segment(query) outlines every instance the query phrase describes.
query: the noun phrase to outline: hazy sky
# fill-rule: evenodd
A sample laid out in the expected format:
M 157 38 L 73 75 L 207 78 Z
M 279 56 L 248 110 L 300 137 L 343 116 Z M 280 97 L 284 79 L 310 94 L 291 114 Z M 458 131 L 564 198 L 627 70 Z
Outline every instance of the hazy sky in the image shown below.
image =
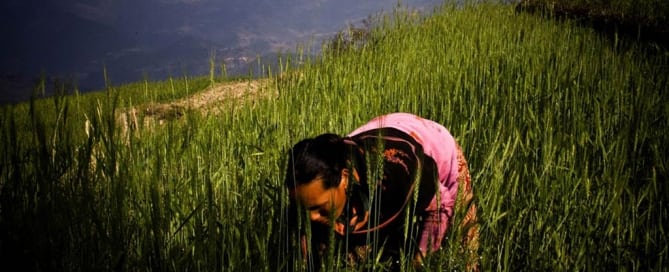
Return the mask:
M 0 35 L 3 41 L 0 45 L 0 104 L 27 98 L 25 87 L 30 86 L 40 74 L 74 80 L 83 89 L 100 89 L 103 85 L 102 69 L 106 66 L 113 84 L 139 80 L 146 77 L 155 81 L 171 75 L 198 74 L 208 70 L 208 60 L 212 54 L 229 65 L 242 69 L 244 62 L 268 53 L 294 51 L 297 44 L 327 38 L 350 23 L 357 24 L 368 15 L 392 11 L 398 4 L 398 0 L 1 0 L 0 5 Z M 436 0 L 402 0 L 402 7 L 429 11 L 441 2 Z

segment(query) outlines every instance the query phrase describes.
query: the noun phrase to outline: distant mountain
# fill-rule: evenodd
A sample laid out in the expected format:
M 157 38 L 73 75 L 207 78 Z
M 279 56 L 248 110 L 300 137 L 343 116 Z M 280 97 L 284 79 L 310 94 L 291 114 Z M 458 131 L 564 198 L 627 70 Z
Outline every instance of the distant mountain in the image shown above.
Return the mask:
M 246 67 L 247 63 L 252 61 L 252 58 L 243 57 L 251 54 L 239 48 L 231 49 L 225 48 L 222 44 L 192 36 L 183 36 L 178 40 L 161 47 L 150 48 L 144 47 L 123 52 L 107 59 L 105 66 L 112 84 L 127 83 L 145 79 L 154 80 L 160 80 L 171 76 L 176 77 L 187 75 L 200 75 L 209 73 L 209 63 L 212 58 L 216 61 L 217 70 L 224 61 L 230 73 L 238 73 L 242 72 L 234 68 Z M 103 84 L 101 71 L 80 79 L 83 84 L 90 86 Z
M 102 61 L 106 55 L 119 49 L 131 47 L 136 43 L 132 38 L 108 26 L 63 11 L 54 6 L 50 2 L 33 0 L 17 1 L 10 0 L 0 4 L 0 35 L 3 41 L 0 45 L 0 103 L 21 101 L 27 99 L 36 83 L 43 74 L 47 78 L 59 77 L 75 79 L 102 67 Z
M 0 72 L 6 73 L 19 71 L 29 73 L 44 72 L 48 73 L 69 72 L 74 72 L 83 66 L 94 65 L 92 61 L 120 48 L 131 47 L 135 43 L 132 38 L 113 28 L 67 13 L 56 8 L 47 2 L 30 0 L 13 2 L 9 0 L 10 7 L 2 7 L 3 28 L 0 30 L 0 34 L 5 42 L 0 43 Z
M 0 104 L 26 99 L 32 85 L 39 77 L 73 79 L 83 91 L 104 88 L 102 72 L 105 67 L 113 85 L 145 79 L 158 80 L 171 76 L 203 74 L 208 72 L 210 58 L 215 55 L 217 63 L 225 62 L 230 73 L 249 73 L 258 55 L 269 56 L 294 51 L 298 43 L 314 45 L 316 51 L 319 43 L 350 23 L 358 23 L 369 15 L 383 11 L 390 12 L 398 4 L 397 0 L 200 0 L 2 0 L 0 4 L 0 36 L 4 42 L 0 43 Z M 406 0 L 403 5 L 418 7 L 430 7 L 442 2 L 435 0 Z

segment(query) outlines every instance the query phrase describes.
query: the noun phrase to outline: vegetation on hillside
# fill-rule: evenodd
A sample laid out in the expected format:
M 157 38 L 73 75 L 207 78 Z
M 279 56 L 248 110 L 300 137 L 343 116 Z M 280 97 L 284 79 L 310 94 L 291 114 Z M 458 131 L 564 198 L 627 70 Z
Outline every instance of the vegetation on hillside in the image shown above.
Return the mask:
M 545 15 L 575 20 L 603 32 L 616 36 L 625 36 L 632 39 L 653 42 L 663 46 L 665 50 L 669 47 L 669 1 L 659 0 L 618 0 L 614 1 L 602 0 L 521 0 L 516 6 L 518 11 L 539 12 Z
M 220 105 L 216 115 L 205 115 L 186 109 L 164 125 L 139 121 L 123 130 L 117 117 L 131 107 L 183 97 L 221 80 L 214 71 L 206 78 L 145 82 L 120 87 L 110 86 L 106 91 L 88 95 L 58 95 L 53 98 L 0 108 L 0 254 L 7 267 L 33 271 L 167 270 L 182 271 L 292 271 L 306 268 L 298 246 L 288 238 L 288 223 L 284 211 L 288 197 L 283 185 L 286 149 L 300 139 L 326 132 L 345 134 L 375 116 L 394 111 L 411 112 L 444 124 L 463 147 L 471 170 L 481 218 L 481 263 L 483 270 L 515 271 L 520 270 L 661 270 L 669 266 L 668 209 L 669 99 L 669 54 L 648 54 L 649 46 L 632 41 L 614 42 L 596 31 L 575 22 L 515 12 L 514 6 L 497 4 L 445 5 L 426 17 L 399 12 L 378 19 L 362 36 L 365 42 L 348 43 L 312 58 L 306 53 L 279 62 L 281 76 L 270 75 L 265 91 L 278 95 L 259 96 L 252 104 L 233 99 Z M 441 251 L 427 260 L 425 271 L 463 270 L 465 266 L 457 243 L 447 243 Z M 325 271 L 346 269 L 335 253 L 324 266 Z M 387 267 L 370 256 L 357 269 Z M 448 241 L 455 241 L 458 234 L 450 232 Z M 290 63 L 305 63 L 297 69 Z M 410 271 L 409 261 L 401 264 Z

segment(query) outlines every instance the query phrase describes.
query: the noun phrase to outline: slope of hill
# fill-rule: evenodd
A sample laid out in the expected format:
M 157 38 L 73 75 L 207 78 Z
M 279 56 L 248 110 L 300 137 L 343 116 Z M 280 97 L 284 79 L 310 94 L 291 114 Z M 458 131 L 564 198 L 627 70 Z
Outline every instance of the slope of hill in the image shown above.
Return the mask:
M 411 112 L 446 125 L 467 157 L 480 214 L 480 270 L 523 271 L 662 270 L 669 266 L 669 205 L 669 165 L 665 154 L 669 154 L 669 54 L 648 54 L 648 47 L 631 39 L 625 47 L 571 20 L 555 20 L 516 11 L 510 5 L 480 4 L 465 6 L 447 5 L 428 18 L 397 12 L 365 38 L 369 42 L 334 48 L 296 69 L 282 64 L 288 72 L 262 81 L 221 82 L 229 79 L 218 74 L 202 78 L 183 77 L 159 81 L 142 81 L 82 95 L 61 96 L 0 108 L 0 250 L 5 266 L 40 271 L 174 270 L 179 271 L 303 271 L 312 265 L 303 254 L 299 234 L 309 234 L 309 220 L 295 220 L 286 214 L 290 193 L 284 188 L 287 152 L 298 140 L 329 132 L 344 135 L 377 115 L 395 111 Z M 405 271 L 467 270 L 468 265 L 457 228 L 451 228 L 440 249 L 425 259 L 424 266 L 414 270 L 411 245 L 397 262 L 380 262 L 377 253 L 385 249 L 375 234 L 364 237 L 370 251 L 351 263 L 334 242 L 326 251 L 331 255 L 320 268 L 325 271 L 382 270 L 397 264 Z M 465 210 L 455 210 L 451 226 L 460 226 Z M 420 221 L 410 216 L 397 218 L 404 224 Z M 132 122 L 118 122 L 123 115 Z M 373 181 L 379 173 L 368 173 Z

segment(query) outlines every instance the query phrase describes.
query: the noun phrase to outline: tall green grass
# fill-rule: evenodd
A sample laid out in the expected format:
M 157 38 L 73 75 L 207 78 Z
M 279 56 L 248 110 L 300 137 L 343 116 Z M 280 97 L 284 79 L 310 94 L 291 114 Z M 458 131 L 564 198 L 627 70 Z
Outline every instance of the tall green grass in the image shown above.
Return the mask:
M 259 98 L 255 103 L 227 102 L 219 115 L 207 117 L 191 112 L 180 119 L 161 126 L 134 128 L 127 139 L 116 125 L 115 118 L 128 99 L 113 88 L 94 100 L 71 95 L 31 104 L 3 108 L 0 135 L 0 251 L 2 258 L 29 270 L 154 270 L 259 271 L 294 270 L 304 267 L 298 248 L 288 241 L 285 212 L 287 195 L 282 185 L 287 149 L 300 139 L 326 132 L 346 134 L 372 117 L 394 111 L 412 112 L 446 125 L 464 149 L 472 172 L 481 223 L 481 262 L 483 270 L 660 270 L 667 266 L 667 151 L 669 55 L 645 54 L 642 45 L 619 47 L 591 30 L 568 23 L 516 13 L 510 6 L 482 4 L 458 7 L 446 5 L 425 19 L 404 12 L 380 19 L 368 42 L 358 48 L 326 52 L 296 70 L 285 64 L 282 73 L 265 91 L 279 90 L 277 98 Z M 462 270 L 465 264 L 458 251 L 457 233 L 451 232 L 446 247 L 427 261 L 427 271 Z M 148 91 L 145 96 L 159 100 L 166 90 Z M 382 267 L 371 259 L 366 265 Z M 345 268 L 329 266 L 325 270 L 341 270 Z M 90 124 L 86 135 L 84 121 Z

